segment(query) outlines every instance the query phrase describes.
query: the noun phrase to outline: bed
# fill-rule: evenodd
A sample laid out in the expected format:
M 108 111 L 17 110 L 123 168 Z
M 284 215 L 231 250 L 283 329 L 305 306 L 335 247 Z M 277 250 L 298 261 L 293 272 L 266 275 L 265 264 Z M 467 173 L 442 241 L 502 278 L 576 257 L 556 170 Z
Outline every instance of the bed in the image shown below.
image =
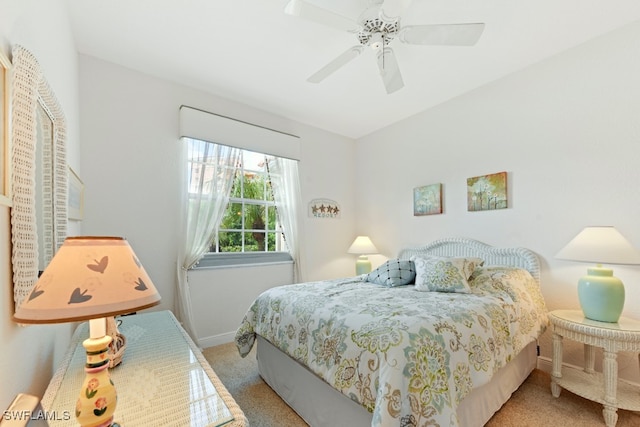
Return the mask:
M 259 296 L 248 310 L 236 334 L 235 341 L 241 355 L 245 357 L 256 343 L 259 372 L 264 379 L 310 426 L 483 426 L 537 366 L 537 340 L 547 327 L 547 311 L 539 288 L 540 270 L 538 258 L 532 251 L 522 248 L 495 248 L 471 239 L 451 238 L 436 241 L 423 247 L 407 249 L 369 274 L 347 278 L 282 286 L 270 289 Z

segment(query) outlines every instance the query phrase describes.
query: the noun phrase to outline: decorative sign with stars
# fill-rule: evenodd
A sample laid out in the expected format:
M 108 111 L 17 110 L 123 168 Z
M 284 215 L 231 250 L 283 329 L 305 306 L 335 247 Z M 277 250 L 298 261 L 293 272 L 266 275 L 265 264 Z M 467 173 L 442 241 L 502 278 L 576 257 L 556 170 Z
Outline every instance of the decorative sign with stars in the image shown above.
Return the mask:
M 309 204 L 309 216 L 315 218 L 340 218 L 341 210 L 339 204 L 335 201 L 328 199 L 313 199 Z

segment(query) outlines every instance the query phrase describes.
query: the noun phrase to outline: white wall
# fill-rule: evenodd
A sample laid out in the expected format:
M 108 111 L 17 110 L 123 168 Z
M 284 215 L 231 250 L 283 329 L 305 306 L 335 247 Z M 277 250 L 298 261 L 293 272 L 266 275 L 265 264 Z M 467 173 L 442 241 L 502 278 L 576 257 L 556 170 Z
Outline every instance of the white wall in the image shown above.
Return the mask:
M 341 219 L 315 220 L 307 218 L 303 226 L 305 278 L 309 280 L 351 275 L 355 258 L 345 253 L 354 237 L 354 221 L 355 217 L 354 186 L 355 142 L 349 139 L 293 122 L 235 102 L 206 94 L 200 91 L 143 74 L 91 57 L 80 55 L 81 155 L 85 188 L 85 217 L 82 230 L 87 234 L 121 235 L 128 239 L 162 296 L 161 309 L 174 309 L 174 292 L 176 280 L 176 260 L 179 235 L 178 214 L 182 165 L 178 162 L 179 154 L 178 108 L 184 104 L 300 136 L 301 140 L 300 168 L 302 200 L 305 205 L 313 198 L 328 198 L 338 201 L 343 209 Z M 235 331 L 252 300 L 264 289 L 265 283 L 283 284 L 282 272 L 246 274 L 252 269 L 214 269 L 190 274 L 195 306 L 197 339 L 206 341 Z M 241 298 L 228 299 L 236 292 Z
M 197 269 L 189 272 L 189 280 L 193 299 L 194 323 L 195 334 L 199 337 L 199 345 L 204 348 L 233 341 L 235 332 L 247 310 L 257 295 L 270 288 L 281 285 L 293 283 L 293 272 L 291 263 L 281 263 L 271 265 L 240 266 L 232 268 Z
M 525 246 L 537 252 L 543 264 L 542 287 L 549 309 L 579 308 L 576 292 L 577 279 L 586 273 L 587 266 L 554 259 L 554 255 L 586 225 L 615 225 L 636 247 L 640 247 L 640 190 L 640 54 L 640 23 L 635 23 L 382 130 L 358 141 L 357 185 L 367 190 L 357 193 L 358 217 L 385 256 L 392 257 L 403 247 L 417 245 L 446 236 L 465 236 L 498 246 Z M 510 201 L 508 210 L 466 212 L 466 178 L 501 171 L 508 171 Z M 444 183 L 444 215 L 412 217 L 412 188 L 438 182 Z M 626 283 L 627 297 L 624 314 L 640 320 L 640 267 L 614 266 L 614 273 Z M 630 357 L 624 359 L 623 375 L 638 380 L 637 359 Z M 573 346 L 564 358 L 579 364 L 582 356 L 581 347 Z M 550 341 L 548 332 L 543 343 L 543 356 L 551 357 Z
M 80 170 L 78 144 L 78 120 L 77 55 L 69 28 L 65 6 L 61 0 L 40 1 L 34 0 L 0 0 L 0 48 L 9 58 L 12 44 L 20 44 L 30 50 L 38 60 L 50 85 L 55 93 L 65 113 L 68 129 L 68 161 L 76 170 Z M 38 325 L 23 327 L 16 325 L 11 319 L 13 312 L 13 298 L 11 281 L 10 222 L 10 212 L 8 207 L 0 205 L 0 341 L 2 348 L 0 352 L 0 407 L 3 411 L 20 391 L 41 396 L 67 348 L 73 325 Z M 79 232 L 80 224 L 70 224 L 71 232 Z

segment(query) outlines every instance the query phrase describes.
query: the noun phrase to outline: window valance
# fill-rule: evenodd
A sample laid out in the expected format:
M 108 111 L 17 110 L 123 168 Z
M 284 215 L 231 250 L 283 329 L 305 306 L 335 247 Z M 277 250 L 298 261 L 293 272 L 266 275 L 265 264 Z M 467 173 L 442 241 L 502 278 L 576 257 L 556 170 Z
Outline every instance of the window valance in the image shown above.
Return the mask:
M 296 160 L 300 159 L 300 142 L 299 137 L 227 117 L 183 105 L 180 109 L 180 136 L 207 141 L 248 150 Z

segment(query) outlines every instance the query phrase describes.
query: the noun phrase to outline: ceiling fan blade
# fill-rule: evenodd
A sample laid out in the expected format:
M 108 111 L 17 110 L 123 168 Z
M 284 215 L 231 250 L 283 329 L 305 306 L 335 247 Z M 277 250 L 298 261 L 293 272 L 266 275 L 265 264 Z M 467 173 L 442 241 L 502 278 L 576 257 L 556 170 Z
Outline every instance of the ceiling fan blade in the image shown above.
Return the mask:
M 393 18 L 401 16 L 411 3 L 411 0 L 385 0 L 381 6 L 381 12 L 388 17 Z
M 328 10 L 316 6 L 302 0 L 290 0 L 285 7 L 284 12 L 286 14 L 298 17 L 341 30 L 352 32 L 358 31 L 360 27 L 358 23 L 348 18 Z
M 364 46 L 354 46 L 349 49 L 336 58 L 307 79 L 308 82 L 315 83 L 319 83 L 340 68 L 349 62 L 357 57 L 364 50 Z
M 386 89 L 387 93 L 390 94 L 402 88 L 404 84 L 393 49 L 386 47 L 384 49 L 380 49 L 377 55 L 378 65 L 379 70 Z
M 470 46 L 476 44 L 484 29 L 485 23 L 468 23 L 466 24 L 447 24 L 425 25 L 406 26 L 402 28 L 398 37 L 404 43 L 424 45 L 451 45 Z

